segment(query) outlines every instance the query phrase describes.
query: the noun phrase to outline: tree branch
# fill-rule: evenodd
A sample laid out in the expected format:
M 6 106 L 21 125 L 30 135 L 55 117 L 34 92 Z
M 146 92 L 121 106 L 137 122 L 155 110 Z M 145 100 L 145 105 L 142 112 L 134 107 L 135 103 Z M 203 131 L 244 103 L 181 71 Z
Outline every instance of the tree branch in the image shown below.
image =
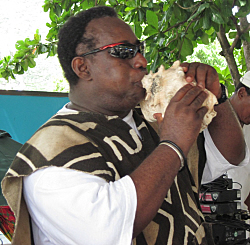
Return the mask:
M 177 23 L 173 26 L 170 27 L 163 32 L 164 33 L 165 33 L 176 27 L 177 27 L 187 22 L 190 17 L 185 20 L 181 22 Z M 190 16 L 191 16 L 197 11 L 199 6 L 200 6 L 202 2 L 201 2 L 196 5 L 197 7 Z M 191 22 L 192 24 L 193 19 Z M 177 3 L 176 4 L 179 6 Z
M 237 44 L 238 40 L 240 39 L 241 35 L 249 31 L 250 29 L 250 24 L 246 25 L 247 26 L 243 28 L 245 29 L 241 29 L 241 28 L 238 24 L 236 18 L 233 16 L 231 17 L 235 25 L 237 32 L 237 34 L 229 50 L 229 52 L 233 52 L 234 49 Z
M 240 75 L 239 72 L 234 56 L 231 48 L 225 33 L 224 27 L 221 24 L 219 32 L 216 33 L 219 41 L 222 48 L 223 54 L 224 55 L 227 62 L 230 73 L 235 86 L 237 85 L 240 79 Z
M 196 6 L 201 5 L 201 3 L 205 1 L 201 1 L 201 2 L 200 2 L 193 6 L 188 7 L 184 7 L 180 5 L 180 4 L 176 2 L 175 4 L 182 9 L 188 10 L 189 9 L 195 8 Z M 198 8 L 197 7 L 197 9 L 198 9 Z

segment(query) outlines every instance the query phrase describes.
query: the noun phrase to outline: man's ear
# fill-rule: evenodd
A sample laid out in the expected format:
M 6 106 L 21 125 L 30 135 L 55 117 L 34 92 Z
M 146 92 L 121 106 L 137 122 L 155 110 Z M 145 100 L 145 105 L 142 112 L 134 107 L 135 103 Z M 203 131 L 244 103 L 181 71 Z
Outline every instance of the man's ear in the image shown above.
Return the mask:
M 238 89 L 237 94 L 239 98 L 240 99 L 245 98 L 243 97 L 247 96 L 247 93 L 245 88 L 243 87 L 242 87 Z
M 90 74 L 88 69 L 87 60 L 85 58 L 81 57 L 74 57 L 71 63 L 71 66 L 76 75 L 80 78 L 83 78 L 89 80 L 90 78 Z

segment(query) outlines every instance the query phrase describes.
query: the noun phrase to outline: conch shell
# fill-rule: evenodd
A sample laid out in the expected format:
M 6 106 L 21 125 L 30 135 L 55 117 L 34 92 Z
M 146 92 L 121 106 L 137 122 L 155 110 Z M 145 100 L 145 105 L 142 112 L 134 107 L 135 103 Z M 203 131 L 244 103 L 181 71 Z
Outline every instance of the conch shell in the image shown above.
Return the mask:
M 162 113 L 163 116 L 166 109 L 171 99 L 181 87 L 182 87 L 187 83 L 185 79 L 185 75 L 183 69 L 180 65 L 180 61 L 175 61 L 173 65 L 169 69 L 165 70 L 162 64 L 157 73 L 153 73 L 152 71 L 142 79 L 142 84 L 146 91 L 146 96 L 144 100 L 140 102 L 141 109 L 144 116 L 147 121 L 152 122 L 157 121 L 153 116 L 154 113 Z M 202 106 L 206 106 L 208 108 L 208 112 L 205 114 L 200 131 L 201 132 L 203 131 L 217 114 L 214 110 L 214 105 L 218 103 L 216 96 L 212 93 L 210 91 L 206 90 L 209 94 L 207 98 L 204 102 Z

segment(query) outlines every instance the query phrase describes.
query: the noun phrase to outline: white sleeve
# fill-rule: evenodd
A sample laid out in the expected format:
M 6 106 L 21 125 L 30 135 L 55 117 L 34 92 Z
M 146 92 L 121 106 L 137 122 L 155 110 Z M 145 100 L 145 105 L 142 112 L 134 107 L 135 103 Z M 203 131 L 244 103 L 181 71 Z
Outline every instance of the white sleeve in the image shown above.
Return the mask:
M 49 167 L 37 171 L 29 176 L 24 178 L 24 188 L 23 192 L 32 220 L 39 229 L 35 234 L 34 239 L 40 240 L 39 236 L 47 241 L 49 240 L 48 244 L 82 244 L 95 245 L 108 245 L 113 244 L 130 245 L 132 240 L 133 226 L 137 203 L 136 190 L 132 180 L 128 175 L 117 181 L 108 183 L 102 178 L 81 172 L 69 169 L 54 167 Z M 46 244 L 41 242 L 37 244 Z
M 222 175 L 227 171 L 230 169 L 238 168 L 247 164 L 248 164 L 249 160 L 249 150 L 247 146 L 246 147 L 246 155 L 244 160 L 237 166 L 230 164 L 223 156 L 219 151 L 215 145 L 207 128 L 202 132 L 204 133 L 205 141 L 205 145 L 206 157 L 207 159 L 203 173 L 201 184 L 209 183 Z

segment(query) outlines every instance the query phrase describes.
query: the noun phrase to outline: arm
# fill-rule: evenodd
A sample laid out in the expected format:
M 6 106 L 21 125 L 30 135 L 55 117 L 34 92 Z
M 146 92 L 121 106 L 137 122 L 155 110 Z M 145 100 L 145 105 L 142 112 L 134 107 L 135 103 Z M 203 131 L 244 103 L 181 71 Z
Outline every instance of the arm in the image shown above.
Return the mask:
M 208 128 L 212 138 L 216 146 L 224 157 L 232 164 L 237 165 L 244 159 L 245 155 L 245 143 L 241 127 L 236 115 L 229 101 L 223 103 L 215 106 L 215 111 L 217 112 L 217 116 L 213 120 L 211 124 L 209 124 Z M 219 81 L 218 75 L 215 69 L 210 66 L 204 64 L 198 63 L 182 64 L 186 73 L 186 79 L 189 83 L 195 79 L 200 87 L 205 87 L 213 93 L 217 98 L 217 99 L 221 98 L 221 87 Z M 206 76 L 203 76 L 205 72 Z
M 237 165 L 242 162 L 245 156 L 245 143 L 243 134 L 241 126 L 233 109 L 228 99 L 227 101 L 219 105 L 214 106 L 217 113 L 217 115 L 209 126 L 208 128 L 211 136 L 216 146 L 221 153 L 225 158 L 227 160 L 233 165 Z
M 146 226 L 153 219 L 161 205 L 177 174 L 180 167 L 180 160 L 176 153 L 170 148 L 164 145 L 160 145 L 152 152 L 150 156 L 146 158 L 140 166 L 132 173 L 130 175 L 135 185 L 137 194 L 137 206 L 136 215 L 134 223 L 134 232 L 133 236 L 136 237 Z M 202 120 L 208 109 L 204 107 L 200 108 L 207 95 L 201 87 L 195 86 L 188 84 L 181 88 L 172 99 L 167 108 L 163 119 L 158 115 L 156 115 L 157 121 L 161 122 L 159 129 L 160 140 L 170 140 L 177 144 L 182 150 L 186 157 L 190 148 L 197 137 L 200 129 Z

